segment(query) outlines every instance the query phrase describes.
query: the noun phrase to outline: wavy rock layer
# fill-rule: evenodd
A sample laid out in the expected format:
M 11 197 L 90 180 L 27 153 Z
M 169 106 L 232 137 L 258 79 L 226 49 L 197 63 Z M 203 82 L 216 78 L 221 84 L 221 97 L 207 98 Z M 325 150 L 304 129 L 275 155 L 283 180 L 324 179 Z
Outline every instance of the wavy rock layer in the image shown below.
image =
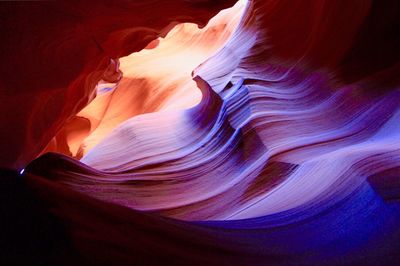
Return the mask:
M 55 151 L 76 156 L 79 160 L 57 153 L 46 153 L 29 164 L 25 170 L 29 186 L 43 202 L 50 203 L 50 208 L 65 225 L 74 245 L 86 263 L 160 263 L 167 259 L 174 264 L 316 265 L 327 264 L 396 264 L 400 247 L 400 137 L 400 71 L 399 52 L 390 47 L 400 39 L 395 33 L 397 22 L 373 24 L 378 19 L 396 20 L 399 6 L 394 2 L 381 3 L 338 1 L 250 1 L 241 15 L 231 18 L 230 12 L 239 12 L 239 8 L 225 11 L 225 19 L 217 19 L 202 31 L 190 35 L 184 25 L 176 28 L 164 40 L 151 42 L 143 52 L 121 60 L 120 67 L 125 75 L 118 84 L 117 62 L 113 60 L 108 75 L 97 87 L 98 97 L 59 132 L 58 138 L 64 141 L 64 149 L 55 147 Z M 185 50 L 171 51 L 176 45 L 174 37 L 179 39 L 189 35 L 191 41 L 181 43 L 201 57 L 175 68 L 153 73 L 148 64 L 169 57 L 168 52 L 188 58 Z M 221 38 L 201 52 L 197 51 L 221 31 Z M 197 103 L 194 84 L 189 83 L 190 72 L 201 94 L 201 100 Z M 386 38 L 363 45 L 370 38 L 367 33 Z M 135 92 L 135 86 L 144 86 L 148 94 L 144 96 Z M 385 49 L 378 60 L 376 46 Z M 207 2 L 199 1 L 194 4 L 203 6 Z M 145 63 L 137 65 L 129 59 Z M 76 133 L 74 141 L 67 137 Z M 369 50 L 369 58 L 362 57 Z

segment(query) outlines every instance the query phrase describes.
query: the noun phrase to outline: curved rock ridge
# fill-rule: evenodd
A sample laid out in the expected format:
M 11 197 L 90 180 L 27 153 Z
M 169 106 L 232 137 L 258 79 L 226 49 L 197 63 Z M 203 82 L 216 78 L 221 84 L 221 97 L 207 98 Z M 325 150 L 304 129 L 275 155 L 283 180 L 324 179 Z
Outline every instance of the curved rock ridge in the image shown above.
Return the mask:
M 82 163 L 97 169 L 84 174 L 66 169 L 54 169 L 54 176 L 60 181 L 75 189 L 101 199 L 140 210 L 154 211 L 177 218 L 193 220 L 250 218 L 279 212 L 322 201 L 337 202 L 366 182 L 366 174 L 372 175 L 399 166 L 397 133 L 398 129 L 388 134 L 384 128 L 397 123 L 400 93 L 393 92 L 372 100 L 366 99 L 360 103 L 360 96 L 364 93 L 361 87 L 355 86 L 329 92 L 320 88 L 329 85 L 319 74 L 305 75 L 292 70 L 280 81 L 272 83 L 261 79 L 242 80 L 228 88 L 224 88 L 224 96 L 219 96 L 200 77 L 195 77 L 203 94 L 203 99 L 198 106 L 182 111 L 167 111 L 141 115 L 126 121 L 81 159 Z M 316 103 L 310 106 L 310 100 Z M 264 72 L 263 77 L 269 76 Z

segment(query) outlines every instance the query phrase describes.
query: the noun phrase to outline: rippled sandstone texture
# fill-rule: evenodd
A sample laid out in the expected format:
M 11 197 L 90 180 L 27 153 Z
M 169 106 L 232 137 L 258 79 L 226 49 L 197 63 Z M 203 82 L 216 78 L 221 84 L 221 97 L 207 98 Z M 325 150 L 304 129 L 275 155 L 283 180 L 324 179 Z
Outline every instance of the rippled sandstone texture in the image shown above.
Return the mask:
M 66 250 L 84 262 L 125 264 L 170 262 L 176 264 L 248 264 L 253 265 L 396 264 L 400 247 L 399 215 L 400 181 L 400 125 L 399 4 L 395 1 L 255 1 L 247 2 L 244 11 L 224 11 L 202 30 L 187 24 L 178 25 L 167 35 L 171 21 L 205 23 L 221 9 L 235 4 L 223 1 L 167 1 L 121 2 L 111 5 L 99 3 L 93 6 L 78 4 L 5 4 L 1 11 L 7 14 L 3 27 L 11 37 L 3 45 L 8 64 L 2 64 L 2 89 L 3 109 L 2 166 L 19 170 L 27 164 L 23 178 L 32 196 L 64 226 L 65 239 L 72 242 Z M 64 253 L 54 258 L 63 261 Z M 161 34 L 167 38 L 156 40 Z

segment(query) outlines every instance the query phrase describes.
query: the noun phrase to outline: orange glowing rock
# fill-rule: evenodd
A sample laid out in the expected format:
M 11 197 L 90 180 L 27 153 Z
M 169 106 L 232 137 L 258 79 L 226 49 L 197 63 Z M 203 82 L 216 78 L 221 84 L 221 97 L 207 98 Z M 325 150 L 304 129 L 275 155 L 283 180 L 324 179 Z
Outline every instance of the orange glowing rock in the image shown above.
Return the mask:
M 136 115 L 164 110 L 184 109 L 194 106 L 200 102 L 201 94 L 191 76 L 192 71 L 199 65 L 218 51 L 228 39 L 239 23 L 247 2 L 242 0 L 238 2 L 232 8 L 222 11 L 209 22 L 202 30 L 196 24 L 188 23 L 178 24 L 163 38 L 159 38 L 153 41 L 142 51 L 121 58 L 119 68 L 123 73 L 123 77 L 115 84 L 100 82 L 97 87 L 97 96 L 93 101 L 77 114 L 73 121 L 87 119 L 90 123 L 90 131 L 81 129 L 77 137 L 77 129 L 71 125 L 72 121 L 67 123 L 54 139 L 64 139 L 65 146 L 48 146 L 44 152 L 54 151 L 80 158 L 98 143 L 122 122 Z

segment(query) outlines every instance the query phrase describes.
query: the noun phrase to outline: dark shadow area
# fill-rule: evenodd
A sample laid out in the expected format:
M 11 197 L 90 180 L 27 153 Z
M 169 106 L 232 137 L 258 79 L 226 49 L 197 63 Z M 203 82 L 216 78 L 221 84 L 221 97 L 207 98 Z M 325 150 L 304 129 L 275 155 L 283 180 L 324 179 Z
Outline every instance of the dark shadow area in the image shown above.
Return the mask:
M 0 250 L 0 265 L 75 265 L 78 263 L 77 256 L 73 250 L 70 242 L 67 237 L 65 229 L 58 220 L 45 209 L 45 204 L 35 197 L 29 189 L 23 176 L 14 171 L 4 169 L 0 169 L 0 184 L 1 190 L 0 195 L 1 225 Z

